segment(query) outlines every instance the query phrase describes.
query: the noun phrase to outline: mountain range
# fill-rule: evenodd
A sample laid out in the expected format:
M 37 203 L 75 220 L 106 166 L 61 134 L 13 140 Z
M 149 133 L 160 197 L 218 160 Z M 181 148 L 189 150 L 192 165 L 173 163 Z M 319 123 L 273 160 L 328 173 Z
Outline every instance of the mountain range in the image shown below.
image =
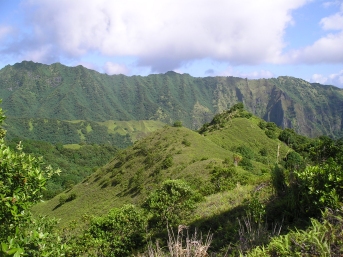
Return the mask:
M 184 126 L 194 130 L 199 129 L 201 125 L 211 120 L 215 114 L 220 113 L 238 102 L 242 102 L 247 110 L 265 120 L 274 122 L 282 128 L 292 128 L 298 133 L 312 137 L 324 134 L 334 137 L 340 137 L 342 133 L 343 101 L 343 90 L 337 87 L 307 82 L 301 79 L 285 76 L 276 78 L 251 80 L 246 78 L 228 77 L 209 77 L 199 78 L 170 71 L 164 74 L 154 74 L 146 76 L 105 75 L 81 66 L 68 67 L 58 63 L 47 65 L 26 61 L 12 65 L 8 65 L 0 70 L 0 96 L 8 123 L 13 124 L 12 120 L 17 120 L 15 127 L 24 134 L 24 127 L 28 132 L 34 119 L 53 119 L 61 121 L 78 121 L 82 120 L 97 122 L 113 121 L 153 120 L 171 124 L 176 121 L 182 121 Z

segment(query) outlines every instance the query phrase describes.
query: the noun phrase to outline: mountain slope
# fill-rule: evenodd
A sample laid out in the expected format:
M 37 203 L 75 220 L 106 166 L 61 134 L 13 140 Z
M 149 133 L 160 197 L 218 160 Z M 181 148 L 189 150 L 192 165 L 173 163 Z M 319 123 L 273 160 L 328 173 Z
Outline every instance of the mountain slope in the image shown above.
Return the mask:
M 256 125 L 257 121 L 262 121 L 255 117 L 246 118 L 241 117 L 232 119 L 227 127 L 209 132 L 205 136 L 183 127 L 172 127 L 166 126 L 162 129 L 151 133 L 150 135 L 117 154 L 113 160 L 64 194 L 78 196 L 73 200 L 60 205 L 58 196 L 49 201 L 40 204 L 35 207 L 34 212 L 61 218 L 61 225 L 65 226 L 73 220 L 78 220 L 83 214 L 96 215 L 107 213 L 111 208 L 121 206 L 125 203 L 141 204 L 148 194 L 166 179 L 184 179 L 194 188 L 200 191 L 204 196 L 239 185 L 250 185 L 266 179 L 270 168 L 275 164 L 276 151 L 271 150 L 262 155 L 259 153 L 261 144 L 276 150 L 280 146 L 279 153 L 282 159 L 290 149 L 278 140 L 269 138 L 261 128 Z M 221 188 L 214 172 L 222 168 L 228 168 L 234 171 L 234 177 L 228 178 L 227 184 Z M 234 163 L 236 155 L 241 155 L 246 164 L 235 167 Z M 250 145 L 250 134 L 256 138 L 255 145 Z M 244 151 L 252 152 L 252 156 L 247 156 Z M 229 137 L 238 139 L 234 143 Z M 217 141 L 218 137 L 223 139 Z
M 100 121 L 113 120 L 157 120 L 171 124 L 176 120 L 181 120 L 186 127 L 197 130 L 203 123 L 210 121 L 215 114 L 219 113 L 238 102 L 243 102 L 247 109 L 254 114 L 266 120 L 275 122 L 278 126 L 294 128 L 298 133 L 312 137 L 323 134 L 340 137 L 342 128 L 343 104 L 343 91 L 335 87 L 309 83 L 301 79 L 286 77 L 253 80 L 231 77 L 216 77 L 196 78 L 189 75 L 170 72 L 163 74 L 150 75 L 146 77 L 117 75 L 110 76 L 87 69 L 81 66 L 73 67 L 67 67 L 60 64 L 45 65 L 31 62 L 23 62 L 11 66 L 9 65 L 0 70 L 0 95 L 3 100 L 2 106 L 8 116 L 20 118 L 43 118 L 47 119 Z
M 165 124 L 159 121 L 147 120 L 133 121 L 118 121 L 108 120 L 104 122 L 98 122 L 82 120 L 75 120 L 71 121 L 40 118 L 18 118 L 11 116 L 6 118 L 3 126 L 7 131 L 6 138 L 10 140 L 14 138 L 21 138 L 35 140 L 46 141 L 54 144 L 58 143 L 67 144 L 112 144 L 119 148 L 124 148 L 130 145 L 135 141 L 146 136 L 151 132 L 163 127 Z

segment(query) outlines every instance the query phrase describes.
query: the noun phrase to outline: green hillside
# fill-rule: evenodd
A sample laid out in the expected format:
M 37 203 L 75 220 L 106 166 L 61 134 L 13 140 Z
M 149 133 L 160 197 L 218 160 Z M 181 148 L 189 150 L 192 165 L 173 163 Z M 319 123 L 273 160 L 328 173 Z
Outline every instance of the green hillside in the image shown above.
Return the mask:
M 167 125 L 137 141 L 131 146 L 116 153 L 113 159 L 90 175 L 81 182 L 48 201 L 36 204 L 32 209 L 34 216 L 30 217 L 30 206 L 39 200 L 39 192 L 45 184 L 43 174 L 48 176 L 52 171 L 36 168 L 36 158 L 21 154 L 17 155 L 8 150 L 1 139 L 1 182 L 2 220 L 0 234 L 2 241 L 2 253 L 43 253 L 61 256 L 168 256 L 175 256 L 176 252 L 196 256 L 195 251 L 200 251 L 202 256 L 340 256 L 343 252 L 342 242 L 343 162 L 343 140 L 334 140 L 326 136 L 313 139 L 302 136 L 289 129 L 279 129 L 275 123 L 265 121 L 244 110 L 243 104 L 239 103 L 214 117 L 210 123 L 205 123 L 197 132 L 181 126 L 181 122 L 175 122 L 172 127 Z M 60 218 L 59 226 L 55 227 L 56 222 L 38 215 Z M 209 238 L 201 236 L 208 232 Z M 192 232 L 196 227 L 200 232 Z
M 99 145 L 95 144 L 89 145 L 84 144 L 64 145 L 60 143 L 55 145 L 47 142 L 22 139 L 18 138 L 15 138 L 10 141 L 5 142 L 14 150 L 20 142 L 24 152 L 36 157 L 44 157 L 44 166 L 50 165 L 52 168 L 61 170 L 61 174 L 53 176 L 48 182 L 46 186 L 47 191 L 44 191 L 44 198 L 49 199 L 65 190 L 82 181 L 86 177 L 102 166 L 109 162 L 118 149 L 111 145 Z
M 6 139 L 11 140 L 18 137 L 26 139 L 44 141 L 55 144 L 59 143 L 64 144 L 111 144 L 118 148 L 125 148 L 130 145 L 135 141 L 146 136 L 151 132 L 157 129 L 162 128 L 165 124 L 159 121 L 148 120 L 134 121 L 118 121 L 108 120 L 104 122 L 99 122 L 80 120 L 67 121 L 54 119 L 32 118 L 19 118 L 8 116 L 5 121 L 3 127 L 7 130 Z
M 191 129 L 197 129 L 213 118 L 215 114 L 220 113 L 238 102 L 243 102 L 247 109 L 252 113 L 267 121 L 271 121 L 284 128 L 289 127 L 301 134 L 313 137 L 324 134 L 337 137 L 341 136 L 343 111 L 341 107 L 343 102 L 343 90 L 336 87 L 310 83 L 303 80 L 291 77 L 251 80 L 233 77 L 216 77 L 196 78 L 189 75 L 172 72 L 150 75 L 145 77 L 117 75 L 110 76 L 87 69 L 81 66 L 73 67 L 67 67 L 58 63 L 49 65 L 23 61 L 12 66 L 9 65 L 0 70 L 0 95 L 3 100 L 3 107 L 8 117 L 31 119 L 39 118 L 44 119 L 99 121 L 116 120 L 124 121 L 135 120 L 156 120 L 169 124 L 177 120 L 181 120 L 185 126 Z M 16 130 L 15 126 L 10 129 Z
M 280 146 L 279 152 L 280 158 L 284 158 L 290 149 L 278 140 L 269 138 L 264 131 L 257 124 L 261 120 L 255 117 L 244 118 L 238 117 L 233 119 L 220 129 L 209 132 L 204 135 L 190 130 L 184 127 L 173 127 L 167 126 L 152 133 L 132 146 L 116 154 L 113 160 L 65 193 L 66 195 L 77 194 L 76 200 L 60 205 L 58 196 L 51 200 L 40 204 L 34 208 L 34 212 L 61 218 L 61 225 L 65 226 L 73 220 L 78 220 L 84 214 L 100 215 L 107 213 L 112 207 L 119 207 L 126 203 L 132 203 L 140 205 L 150 192 L 154 190 L 164 181 L 168 179 L 183 179 L 204 195 L 208 195 L 235 187 L 239 184 L 249 186 L 268 179 L 270 168 L 275 164 L 278 146 Z M 214 170 L 226 167 L 233 169 L 235 176 L 226 179 L 214 176 Z M 242 160 L 236 168 L 234 161 L 234 156 L 241 156 Z M 267 151 L 261 154 L 262 147 L 267 147 Z

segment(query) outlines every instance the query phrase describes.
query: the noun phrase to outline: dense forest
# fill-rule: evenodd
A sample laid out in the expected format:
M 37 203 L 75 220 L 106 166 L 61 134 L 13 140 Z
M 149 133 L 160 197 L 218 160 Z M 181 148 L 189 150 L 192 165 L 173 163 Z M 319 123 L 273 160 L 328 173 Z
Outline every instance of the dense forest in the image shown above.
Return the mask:
M 71 150 L 60 144 L 55 145 L 15 140 L 8 142 L 1 139 L 0 161 L 0 194 L 1 198 L 0 227 L 1 252 L 5 256 L 215 256 L 340 256 L 343 252 L 343 211 L 342 207 L 343 187 L 343 140 L 324 136 L 309 138 L 298 134 L 292 129 L 278 127 L 275 123 L 262 120 L 246 110 L 241 102 L 216 115 L 196 131 L 183 127 L 180 121 L 167 125 L 120 151 L 108 146 L 82 146 L 78 149 Z M 41 202 L 46 186 L 50 183 L 59 185 L 58 177 L 60 161 L 53 155 L 65 160 L 76 169 L 93 166 L 92 170 L 77 174 L 83 177 L 81 183 L 72 185 L 49 201 Z M 111 154 L 116 152 L 106 165 L 102 166 Z M 39 157 L 40 154 L 46 157 L 46 166 Z M 0 130 L 3 139 L 6 132 Z

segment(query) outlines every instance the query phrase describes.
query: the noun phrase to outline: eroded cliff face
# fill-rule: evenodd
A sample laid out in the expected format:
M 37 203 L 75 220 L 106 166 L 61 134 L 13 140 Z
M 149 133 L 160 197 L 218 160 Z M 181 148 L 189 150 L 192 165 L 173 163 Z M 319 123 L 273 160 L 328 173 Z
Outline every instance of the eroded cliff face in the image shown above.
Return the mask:
M 342 135 L 343 90 L 332 86 L 325 86 L 318 84 L 312 84 L 300 79 L 289 77 L 280 77 L 276 79 L 267 79 L 251 80 L 230 77 L 226 79 L 226 84 L 223 83 L 224 79 L 216 78 L 222 82 L 215 90 L 218 100 L 216 106 L 231 106 L 237 102 L 243 102 L 246 108 L 254 114 L 268 121 L 274 122 L 279 126 L 283 128 L 292 128 L 299 133 L 307 136 L 314 137 L 325 134 L 337 137 Z M 222 111 L 219 107 L 216 112 Z
M 6 112 L 7 116 L 26 118 L 42 118 L 66 120 L 87 120 L 94 121 L 117 120 L 157 120 L 171 124 L 176 120 L 181 120 L 186 127 L 197 130 L 204 123 L 210 121 L 214 115 L 228 109 L 238 102 L 243 102 L 247 110 L 268 121 L 274 122 L 279 126 L 292 128 L 299 133 L 312 137 L 324 134 L 337 137 L 342 135 L 343 111 L 343 89 L 317 84 L 311 84 L 303 80 L 291 77 L 251 80 L 233 77 L 216 77 L 196 78 L 189 75 L 172 72 L 150 75 L 145 77 L 117 75 L 110 76 L 87 69 L 81 66 L 75 67 L 67 67 L 60 64 L 44 65 L 31 62 L 23 62 L 12 66 L 7 66 L 0 71 L 0 96 L 3 100 L 2 107 Z

